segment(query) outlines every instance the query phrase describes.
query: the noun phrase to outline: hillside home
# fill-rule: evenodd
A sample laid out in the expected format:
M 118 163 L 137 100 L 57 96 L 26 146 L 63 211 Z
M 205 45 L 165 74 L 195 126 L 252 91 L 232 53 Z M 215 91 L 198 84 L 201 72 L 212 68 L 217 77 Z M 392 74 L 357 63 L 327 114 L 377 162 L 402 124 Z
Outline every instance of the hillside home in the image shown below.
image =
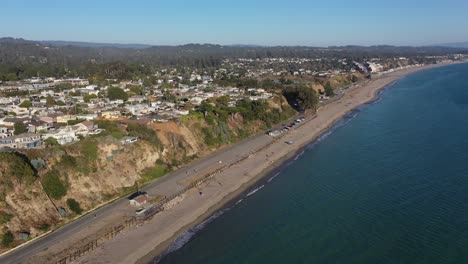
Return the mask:
M 28 149 L 37 148 L 41 147 L 42 143 L 42 140 L 41 135 L 37 134 L 29 133 L 25 133 L 15 136 L 11 136 L 1 139 L 0 140 L 0 147 L 5 147 L 21 149 Z
M 75 131 L 72 130 L 68 127 L 60 129 L 53 131 L 49 131 L 48 133 L 44 134 L 44 139 L 51 138 L 55 138 L 60 145 L 61 145 L 67 144 L 75 142 L 80 140 L 79 139 L 76 134 Z

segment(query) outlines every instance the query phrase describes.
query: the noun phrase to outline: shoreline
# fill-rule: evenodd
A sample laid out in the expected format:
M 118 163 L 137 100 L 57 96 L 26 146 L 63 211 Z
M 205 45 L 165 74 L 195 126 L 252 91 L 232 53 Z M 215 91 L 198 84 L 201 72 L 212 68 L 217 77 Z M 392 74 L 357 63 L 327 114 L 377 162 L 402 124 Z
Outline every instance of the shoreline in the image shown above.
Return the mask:
M 244 168 L 249 168 L 248 172 L 240 176 L 237 172 L 244 172 L 236 165 L 214 177 L 222 187 L 217 186 L 213 187 L 213 182 L 205 183 L 195 189 L 202 190 L 208 194 L 205 202 L 195 201 L 200 199 L 197 192 L 189 191 L 185 194 L 181 201 L 160 215 L 156 215 L 153 219 L 133 230 L 129 231 L 79 260 L 80 263 L 90 262 L 97 263 L 129 263 L 128 261 L 139 263 L 153 263 L 155 259 L 164 255 L 169 247 L 181 234 L 205 221 L 215 213 L 233 204 L 250 189 L 261 184 L 269 179 L 268 175 L 272 175 L 280 170 L 308 146 L 315 143 L 320 137 L 328 132 L 349 113 L 366 104 L 371 104 L 381 99 L 380 95 L 383 91 L 392 86 L 400 79 L 410 74 L 431 68 L 447 66 L 455 63 L 443 63 L 439 64 L 419 66 L 398 70 L 378 76 L 371 80 L 348 89 L 338 100 L 325 104 L 318 109 L 318 117 L 310 120 L 301 126 L 286 134 L 285 138 L 292 138 L 299 136 L 298 143 L 285 147 L 283 138 L 257 153 L 253 157 L 241 162 Z M 264 154 L 272 150 L 279 151 L 271 156 L 266 155 L 266 164 L 261 164 L 257 162 L 265 162 Z M 154 224 L 167 224 L 163 231 Z M 133 243 L 137 237 L 148 243 Z M 230 171 L 237 177 L 234 181 L 229 177 Z M 193 204 L 203 203 L 198 208 L 193 208 Z M 214 201 L 206 200 L 211 197 Z M 305 136 L 304 132 L 311 132 Z M 179 223 L 174 223 L 176 218 Z

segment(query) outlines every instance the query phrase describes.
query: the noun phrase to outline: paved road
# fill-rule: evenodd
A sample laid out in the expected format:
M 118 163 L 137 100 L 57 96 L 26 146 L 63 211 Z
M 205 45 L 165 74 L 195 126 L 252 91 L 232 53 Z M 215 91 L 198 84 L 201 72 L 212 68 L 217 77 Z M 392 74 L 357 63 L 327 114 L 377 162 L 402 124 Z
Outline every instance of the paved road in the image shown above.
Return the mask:
M 233 162 L 255 150 L 271 142 L 274 139 L 264 134 L 260 134 L 244 140 L 231 146 L 217 151 L 180 169 L 169 174 L 142 188 L 142 190 L 148 192 L 149 195 L 164 195 L 169 196 L 184 188 L 191 177 L 203 175 L 216 169 Z M 132 212 L 134 211 L 129 211 L 128 200 L 123 197 L 96 210 L 58 229 L 47 235 L 30 242 L 0 257 L 0 263 L 20 263 L 45 250 L 57 243 L 61 242 L 74 233 L 84 229 L 88 226 L 97 222 L 105 219 L 117 211 L 122 210 Z

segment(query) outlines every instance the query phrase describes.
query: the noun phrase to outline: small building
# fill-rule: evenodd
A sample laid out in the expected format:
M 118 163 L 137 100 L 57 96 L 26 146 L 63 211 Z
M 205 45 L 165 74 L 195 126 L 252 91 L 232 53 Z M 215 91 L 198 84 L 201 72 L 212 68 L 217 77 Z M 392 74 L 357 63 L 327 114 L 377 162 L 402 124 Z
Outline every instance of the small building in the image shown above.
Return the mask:
M 133 194 L 128 198 L 129 200 L 130 205 L 138 207 L 140 207 L 147 203 L 148 201 L 148 196 L 146 192 L 137 192 Z
M 121 112 L 119 111 L 104 111 L 101 113 L 101 117 L 106 119 L 110 119 L 119 118 L 121 116 Z
M 59 123 L 68 123 L 68 121 L 76 120 L 77 119 L 76 116 L 72 115 L 57 115 L 56 118 L 56 122 Z

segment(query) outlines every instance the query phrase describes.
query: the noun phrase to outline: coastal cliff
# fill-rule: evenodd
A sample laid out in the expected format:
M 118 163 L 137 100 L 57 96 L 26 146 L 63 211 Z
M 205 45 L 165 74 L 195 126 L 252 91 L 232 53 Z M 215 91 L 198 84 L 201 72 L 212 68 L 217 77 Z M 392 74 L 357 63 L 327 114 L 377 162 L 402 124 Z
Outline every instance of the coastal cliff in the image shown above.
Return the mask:
M 98 126 L 107 130 L 100 135 L 87 138 L 71 145 L 60 146 L 55 142 L 47 142 L 45 149 L 0 153 L 0 178 L 2 182 L 0 202 L 0 219 L 4 234 L 11 238 L 2 244 L 3 249 L 17 245 L 65 223 L 85 212 L 123 195 L 135 191 L 138 187 L 213 151 L 263 130 L 275 123 L 288 119 L 295 113 L 283 97 L 279 95 L 267 102 L 252 104 L 252 106 L 259 105 L 259 109 L 242 110 L 219 106 L 224 102 L 216 102 L 204 105 L 202 111 L 192 112 L 180 120 L 163 123 L 150 122 L 143 124 L 136 122 L 121 123 L 105 120 L 97 121 Z M 139 138 L 136 142 L 128 143 L 124 141 L 126 137 Z

